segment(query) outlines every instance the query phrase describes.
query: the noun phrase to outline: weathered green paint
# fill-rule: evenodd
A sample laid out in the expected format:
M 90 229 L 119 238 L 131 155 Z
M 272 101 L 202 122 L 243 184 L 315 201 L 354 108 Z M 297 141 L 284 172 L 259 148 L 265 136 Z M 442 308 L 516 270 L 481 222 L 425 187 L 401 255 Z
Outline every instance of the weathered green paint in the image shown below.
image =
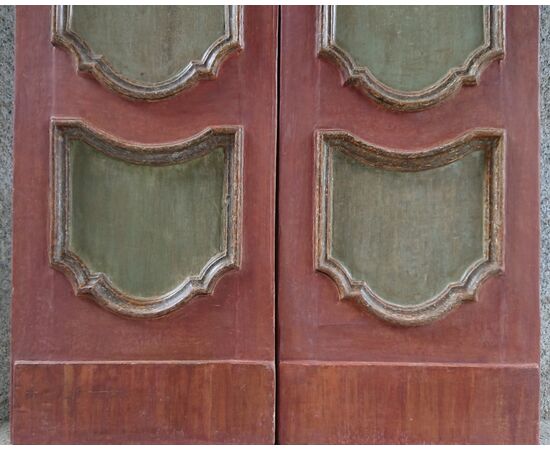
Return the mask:
M 111 158 L 80 141 L 72 140 L 70 144 L 70 186 L 71 190 L 69 248 L 81 258 L 92 271 L 106 273 L 115 287 L 127 294 L 140 297 L 150 297 L 167 293 L 179 285 L 190 275 L 198 275 L 210 258 L 223 250 L 225 215 L 224 182 L 225 170 L 225 157 L 223 149 L 215 149 L 205 155 L 182 164 L 156 167 L 133 164 Z
M 483 232 L 485 156 L 483 151 L 475 151 L 450 165 L 418 172 L 401 172 L 384 170 L 365 165 L 340 151 L 333 151 L 332 255 L 348 269 L 354 279 L 364 281 L 384 300 L 401 305 L 419 304 L 436 296 L 451 282 L 460 280 L 470 265 L 483 257 Z
M 336 43 L 348 52 L 359 66 L 367 67 L 378 80 L 390 87 L 404 91 L 416 91 L 426 88 L 440 80 L 451 68 L 462 66 L 469 54 L 484 43 L 483 6 L 337 6 L 336 11 Z
M 192 60 L 200 60 L 208 47 L 224 34 L 225 20 L 224 6 L 78 6 L 73 7 L 71 28 L 80 35 L 96 54 L 103 55 L 111 65 L 115 71 L 131 80 L 146 83 L 153 83 L 166 81 L 183 69 Z

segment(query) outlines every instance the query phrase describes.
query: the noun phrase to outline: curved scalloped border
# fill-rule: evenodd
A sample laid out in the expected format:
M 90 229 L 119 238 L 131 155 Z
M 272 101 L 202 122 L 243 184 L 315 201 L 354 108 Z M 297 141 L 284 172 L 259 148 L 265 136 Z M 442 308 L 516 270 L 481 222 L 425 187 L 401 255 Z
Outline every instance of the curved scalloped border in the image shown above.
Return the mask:
M 159 100 L 172 96 L 204 79 L 212 79 L 217 77 L 221 63 L 230 52 L 243 49 L 242 6 L 225 6 L 225 34 L 219 38 L 206 50 L 201 59 L 191 61 L 174 76 L 162 82 L 151 84 L 141 83 L 130 79 L 117 72 L 103 56 L 95 54 L 82 37 L 77 34 L 71 27 L 72 6 L 66 5 L 52 6 L 52 43 L 57 46 L 62 46 L 69 50 L 77 59 L 77 69 L 82 72 L 91 73 L 99 82 L 122 95 L 131 99 L 152 101 Z
M 491 275 L 500 274 L 504 267 L 503 249 L 504 193 L 504 131 L 495 129 L 475 129 L 443 145 L 427 150 L 407 152 L 379 147 L 363 141 L 344 131 L 338 130 L 321 130 L 316 133 L 317 161 L 316 217 L 315 236 L 315 257 L 316 269 L 330 276 L 336 282 L 340 298 L 353 297 L 381 318 L 400 325 L 411 326 L 422 325 L 443 317 L 463 301 L 475 299 L 476 292 L 481 283 Z M 332 220 L 331 215 L 332 172 L 331 155 L 332 151 L 343 151 L 361 163 L 386 170 L 405 171 L 422 171 L 448 165 L 462 158 L 473 151 L 484 151 L 487 159 L 487 169 L 484 193 L 484 258 L 473 263 L 460 280 L 451 283 L 438 295 L 418 305 L 404 306 L 389 302 L 379 296 L 362 280 L 355 280 L 343 264 L 331 255 Z M 476 146 L 465 147 L 464 144 L 480 141 Z
M 155 317 L 168 313 L 197 295 L 212 293 L 217 281 L 226 271 L 240 267 L 242 172 L 242 129 L 238 127 L 222 127 L 210 128 L 197 135 L 185 140 L 165 145 L 141 145 L 124 142 L 94 129 L 76 119 L 51 119 L 51 155 L 52 159 L 51 180 L 51 235 L 50 258 L 51 265 L 65 274 L 70 280 L 76 295 L 89 295 L 99 304 L 109 310 L 122 315 L 136 317 Z M 68 142 L 71 138 L 82 140 L 107 156 L 132 163 L 158 166 L 179 164 L 204 155 L 215 148 L 224 147 L 225 157 L 225 198 L 227 198 L 223 250 L 211 258 L 198 275 L 189 276 L 175 289 L 158 297 L 140 298 L 128 295 L 114 287 L 105 273 L 91 271 L 77 255 L 69 250 L 70 184 L 70 164 Z
M 429 87 L 422 90 L 409 92 L 392 88 L 379 81 L 367 67 L 358 66 L 351 55 L 335 43 L 336 22 L 336 6 L 320 6 L 318 21 L 319 30 L 318 51 L 319 55 L 324 56 L 333 61 L 340 67 L 344 80 L 344 84 L 350 84 L 358 87 L 375 100 L 393 109 L 404 111 L 410 111 L 426 109 L 444 100 L 456 91 L 463 85 L 474 85 L 478 83 L 482 71 L 492 60 L 504 58 L 504 6 L 484 6 L 484 44 L 473 51 L 461 66 L 450 68 L 446 75 Z

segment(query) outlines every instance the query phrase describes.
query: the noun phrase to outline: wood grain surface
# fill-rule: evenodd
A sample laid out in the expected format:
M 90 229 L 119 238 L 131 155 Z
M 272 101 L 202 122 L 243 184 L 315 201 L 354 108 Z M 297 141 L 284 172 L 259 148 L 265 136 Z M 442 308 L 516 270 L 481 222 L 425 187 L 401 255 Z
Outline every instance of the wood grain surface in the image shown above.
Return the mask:
M 13 391 L 15 406 L 12 421 L 14 429 L 13 441 L 17 444 L 49 444 L 53 443 L 104 444 L 129 443 L 140 444 L 180 443 L 257 443 L 268 444 L 273 441 L 274 423 L 273 417 L 274 369 L 272 364 L 218 361 L 214 362 L 118 362 L 89 363 L 69 362 L 34 363 L 18 362 L 14 367 L 15 381 Z
M 461 444 L 532 444 L 538 442 L 538 409 L 533 407 L 538 401 L 538 365 L 478 365 L 347 363 L 334 363 L 282 362 L 279 372 L 279 439 L 283 444 Z

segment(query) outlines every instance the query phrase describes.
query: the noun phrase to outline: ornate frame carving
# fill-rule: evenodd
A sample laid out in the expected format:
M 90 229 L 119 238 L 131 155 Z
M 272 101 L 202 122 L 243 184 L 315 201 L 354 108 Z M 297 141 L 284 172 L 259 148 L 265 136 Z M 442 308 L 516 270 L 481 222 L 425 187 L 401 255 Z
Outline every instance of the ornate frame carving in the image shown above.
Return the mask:
M 484 44 L 471 53 L 464 63 L 459 67 L 450 68 L 446 75 L 433 85 L 422 90 L 411 92 L 404 91 L 392 88 L 377 80 L 367 67 L 358 66 L 351 55 L 339 46 L 335 42 L 336 24 L 336 6 L 326 6 L 319 6 L 318 15 L 318 54 L 327 58 L 340 67 L 344 80 L 344 85 L 354 85 L 378 102 L 396 110 L 409 111 L 426 109 L 444 100 L 456 91 L 463 85 L 474 85 L 478 83 L 482 71 L 492 60 L 504 58 L 504 33 L 504 6 L 484 6 Z
M 172 96 L 204 79 L 212 79 L 217 77 L 221 63 L 228 54 L 236 50 L 241 50 L 244 46 L 243 39 L 242 6 L 225 6 L 225 34 L 217 39 L 204 53 L 201 60 L 192 60 L 174 76 L 160 83 L 146 84 L 131 80 L 116 72 L 106 59 L 101 55 L 96 54 L 87 44 L 84 39 L 71 29 L 72 6 L 66 5 L 52 6 L 52 43 L 56 46 L 67 48 L 76 58 L 78 71 L 90 73 L 102 84 L 124 96 L 131 99 L 152 101 L 159 100 Z
M 216 283 L 226 271 L 240 267 L 241 241 L 242 155 L 242 129 L 238 127 L 222 127 L 210 128 L 195 136 L 175 143 L 159 145 L 141 145 L 124 142 L 92 128 L 77 119 L 51 119 L 51 190 L 50 194 L 51 226 L 50 260 L 52 267 L 64 273 L 70 280 L 76 295 L 89 295 L 99 304 L 109 310 L 122 315 L 136 317 L 155 317 L 168 313 L 197 295 L 212 293 Z M 69 249 L 70 193 L 70 164 L 68 142 L 72 139 L 82 140 L 107 156 L 135 164 L 162 166 L 182 163 L 207 154 L 211 149 L 223 147 L 225 152 L 225 196 L 227 200 L 225 217 L 224 250 L 211 258 L 198 275 L 189 276 L 175 289 L 158 297 L 143 299 L 130 296 L 114 287 L 104 273 L 91 271 L 81 259 Z
M 323 272 L 333 279 L 337 285 L 340 299 L 353 297 L 382 319 L 401 325 L 410 326 L 422 325 L 442 317 L 463 301 L 475 299 L 476 292 L 481 283 L 491 275 L 500 274 L 504 267 L 503 245 L 504 203 L 504 131 L 495 129 L 475 129 L 452 141 L 428 150 L 406 152 L 375 146 L 357 138 L 347 132 L 339 130 L 322 130 L 316 132 L 317 167 L 315 243 L 314 244 L 316 270 Z M 401 171 L 422 171 L 447 165 L 462 158 L 474 151 L 484 151 L 487 163 L 484 193 L 484 257 L 472 264 L 460 280 L 451 283 L 438 295 L 418 305 L 410 306 L 397 305 L 381 298 L 369 287 L 366 281 L 355 280 L 343 264 L 331 255 L 332 223 L 331 197 L 332 189 L 332 159 L 330 153 L 334 151 L 343 151 L 349 156 L 364 164 L 386 170 Z M 479 144 L 474 148 L 461 146 L 474 140 L 485 141 L 485 145 Z

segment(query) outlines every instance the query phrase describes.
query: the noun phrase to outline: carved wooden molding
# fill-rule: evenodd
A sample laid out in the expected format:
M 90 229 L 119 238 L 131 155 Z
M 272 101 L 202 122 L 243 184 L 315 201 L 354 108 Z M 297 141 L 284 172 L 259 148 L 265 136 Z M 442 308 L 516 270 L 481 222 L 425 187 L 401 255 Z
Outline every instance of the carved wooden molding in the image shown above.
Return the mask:
M 120 141 L 90 127 L 79 120 L 67 119 L 53 119 L 51 129 L 52 166 L 51 175 L 51 236 L 50 257 L 51 265 L 64 273 L 70 280 L 76 295 L 89 295 L 100 305 L 116 313 L 136 317 L 154 317 L 168 313 L 197 295 L 212 293 L 216 283 L 225 272 L 240 267 L 242 174 L 242 129 L 238 127 L 222 127 L 210 128 L 201 133 L 186 140 L 166 145 L 139 145 Z M 215 148 L 224 148 L 225 164 L 224 196 L 227 200 L 225 206 L 225 225 L 222 252 L 213 256 L 197 275 L 187 277 L 176 289 L 157 297 L 144 299 L 130 296 L 114 287 L 105 273 L 91 271 L 79 257 L 69 249 L 69 229 L 71 186 L 70 173 L 69 142 L 73 139 L 81 140 L 109 157 L 136 164 L 162 166 L 184 163 L 192 159 L 203 156 Z
M 504 131 L 495 129 L 475 129 L 446 144 L 427 150 L 408 152 L 387 149 L 370 144 L 344 131 L 336 130 L 318 131 L 316 135 L 317 165 L 315 248 L 315 259 L 316 269 L 328 275 L 336 282 L 340 298 L 353 297 L 382 319 L 401 325 L 411 326 L 425 324 L 442 317 L 463 301 L 474 300 L 477 289 L 487 277 L 502 272 L 504 263 L 503 254 L 504 148 Z M 473 263 L 460 280 L 451 283 L 437 296 L 417 305 L 397 305 L 378 296 L 368 285 L 366 281 L 354 279 L 345 266 L 331 255 L 332 241 L 332 161 L 332 151 L 341 151 L 363 164 L 386 170 L 399 171 L 421 171 L 448 165 L 475 151 L 484 151 L 487 163 L 483 196 L 484 204 L 483 258 Z M 463 146 L 475 140 L 486 141 L 486 146 Z
M 141 83 L 130 79 L 116 72 L 106 59 L 101 55 L 95 54 L 82 37 L 71 28 L 72 6 L 61 5 L 52 7 L 52 43 L 57 46 L 65 47 L 77 58 L 77 70 L 92 74 L 97 80 L 109 88 L 131 99 L 153 101 L 172 96 L 184 89 L 191 87 L 200 80 L 216 78 L 221 64 L 225 57 L 233 51 L 243 49 L 243 43 L 242 6 L 225 6 L 225 34 L 221 36 L 206 50 L 201 59 L 188 62 L 179 73 L 167 80 L 159 83 L 149 84 Z
M 478 83 L 482 71 L 492 60 L 504 58 L 504 6 L 484 6 L 484 44 L 471 53 L 462 66 L 450 68 L 446 75 L 438 82 L 429 87 L 419 91 L 409 92 L 392 88 L 379 81 L 367 67 L 358 66 L 351 55 L 339 46 L 335 42 L 336 26 L 336 6 L 319 6 L 318 29 L 318 53 L 334 62 L 340 68 L 344 78 L 344 84 L 354 85 L 362 90 L 375 100 L 393 109 L 404 111 L 422 110 L 439 103 L 459 89 L 463 85 L 474 85 Z

